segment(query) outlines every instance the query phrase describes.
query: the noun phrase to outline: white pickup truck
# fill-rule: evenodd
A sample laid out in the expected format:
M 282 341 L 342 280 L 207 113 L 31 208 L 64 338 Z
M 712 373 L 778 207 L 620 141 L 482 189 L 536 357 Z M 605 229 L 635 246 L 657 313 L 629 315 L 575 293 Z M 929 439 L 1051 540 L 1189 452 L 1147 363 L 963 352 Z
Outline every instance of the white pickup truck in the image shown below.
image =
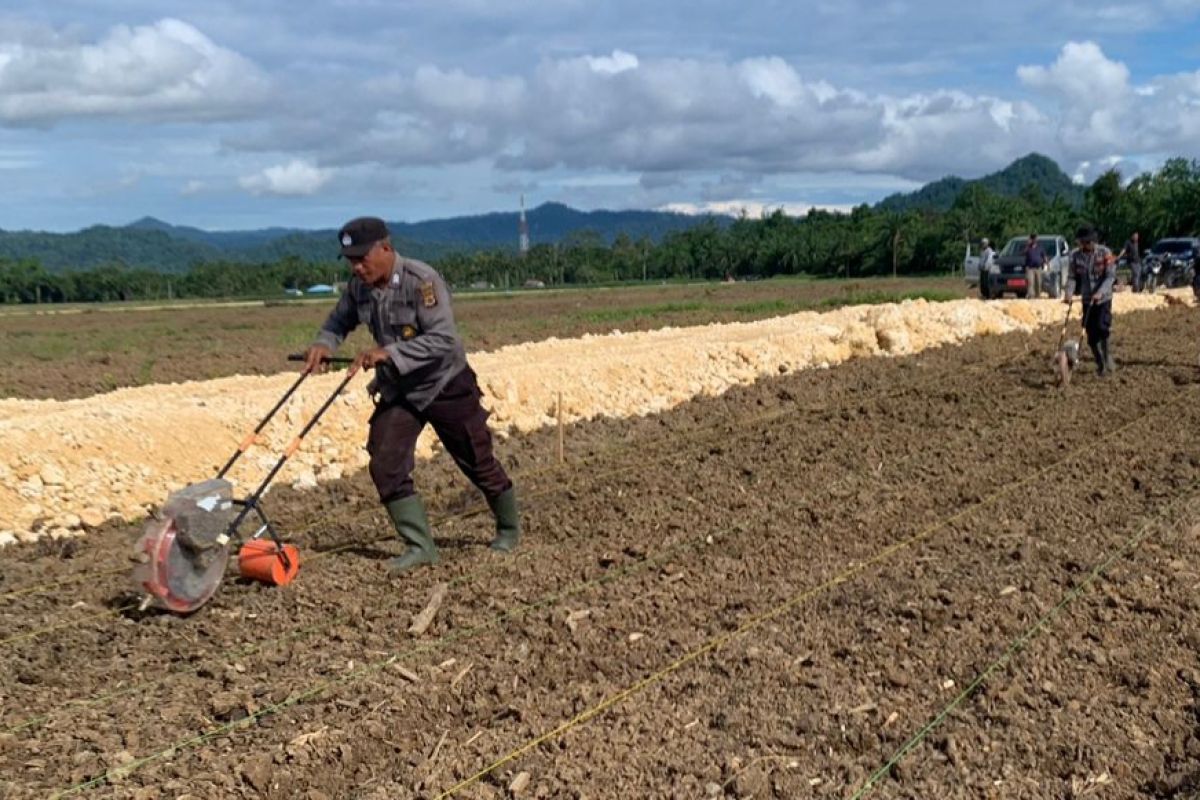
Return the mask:
M 963 271 L 968 287 L 971 288 L 978 286 L 979 280 L 980 257 L 972 254 L 971 244 L 967 244 L 966 251 L 963 262 Z
M 971 287 L 979 286 L 981 295 L 986 298 L 997 298 L 1006 293 L 1012 293 L 1019 297 L 1028 297 L 1028 290 L 1024 274 L 1024 254 L 1028 239 L 1023 236 L 1011 238 L 994 258 L 992 273 L 981 283 L 980 268 L 980 257 L 972 254 L 969 244 L 962 264 L 967 285 Z M 1057 298 L 1065 290 L 1066 278 L 1066 257 L 1069 251 L 1069 244 L 1064 236 L 1049 234 L 1039 234 L 1038 239 L 1048 260 L 1042 279 L 1044 289 L 1050 298 Z

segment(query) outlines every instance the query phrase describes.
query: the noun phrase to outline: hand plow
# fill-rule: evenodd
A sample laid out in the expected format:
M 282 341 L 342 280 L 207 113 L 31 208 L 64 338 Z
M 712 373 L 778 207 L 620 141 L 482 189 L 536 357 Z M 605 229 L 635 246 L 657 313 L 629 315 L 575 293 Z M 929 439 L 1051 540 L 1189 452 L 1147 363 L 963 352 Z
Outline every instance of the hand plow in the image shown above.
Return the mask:
M 243 499 L 234 498 L 232 484 L 224 477 L 244 453 L 259 440 L 261 432 L 310 375 L 309 370 L 302 373 L 214 477 L 172 492 L 158 514 L 148 521 L 134 548 L 133 584 L 144 597 L 140 609 L 155 607 L 186 615 L 200 608 L 214 595 L 224 577 L 232 543 L 242 542 L 240 530 L 252 514 L 258 527 L 238 548 L 238 566 L 241 577 L 273 585 L 287 585 L 296 577 L 300 564 L 299 550 L 293 545 L 283 543 L 261 506 L 261 500 L 268 487 L 305 438 L 357 373 L 352 368 L 285 450 L 257 488 Z M 348 364 L 353 360 L 328 358 L 326 362 Z M 303 356 L 291 355 L 289 361 L 303 360 Z

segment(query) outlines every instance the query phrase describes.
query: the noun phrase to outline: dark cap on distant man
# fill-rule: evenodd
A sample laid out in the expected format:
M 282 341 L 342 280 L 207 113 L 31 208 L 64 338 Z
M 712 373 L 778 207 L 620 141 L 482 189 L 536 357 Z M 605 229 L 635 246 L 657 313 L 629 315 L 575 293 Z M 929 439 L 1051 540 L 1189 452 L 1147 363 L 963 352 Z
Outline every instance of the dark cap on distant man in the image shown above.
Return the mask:
M 382 219 L 374 217 L 359 217 L 347 222 L 338 233 L 339 242 L 341 246 L 340 255 L 347 258 L 358 258 L 367 254 L 375 243 L 389 237 L 389 232 L 385 223 Z

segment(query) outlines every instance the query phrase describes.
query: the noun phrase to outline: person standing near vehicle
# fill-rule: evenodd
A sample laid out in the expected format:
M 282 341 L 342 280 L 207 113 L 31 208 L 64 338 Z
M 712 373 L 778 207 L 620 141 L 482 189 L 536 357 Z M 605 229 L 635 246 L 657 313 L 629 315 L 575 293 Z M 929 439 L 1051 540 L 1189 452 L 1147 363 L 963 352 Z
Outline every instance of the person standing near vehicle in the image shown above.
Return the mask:
M 1048 260 L 1044 251 L 1038 240 L 1036 233 L 1031 233 L 1024 251 L 1024 263 L 1027 286 L 1027 297 L 1034 300 L 1040 296 L 1042 289 L 1042 274 Z
M 985 237 L 980 241 L 982 249 L 979 260 L 979 269 L 981 296 L 985 298 L 990 298 L 991 294 L 992 275 L 996 269 L 995 251 L 991 248 L 989 240 Z
M 1115 372 L 1115 363 L 1112 356 L 1109 343 L 1112 321 L 1112 301 L 1115 278 L 1115 260 L 1109 248 L 1097 243 L 1098 236 L 1095 229 L 1090 226 L 1084 226 L 1078 229 L 1076 236 L 1077 247 L 1068 254 L 1068 279 L 1064 302 L 1069 304 L 1078 287 L 1083 307 L 1083 317 L 1088 343 L 1097 365 L 1098 375 L 1103 377 Z
M 359 324 L 367 324 L 378 346 L 360 352 L 354 360 L 355 368 L 374 369 L 375 376 L 368 388 L 377 405 L 368 425 L 369 471 L 380 498 L 407 550 L 388 564 L 393 573 L 440 561 L 423 503 L 414 491 L 412 477 L 417 439 L 426 424 L 431 424 L 456 465 L 483 494 L 495 518 L 496 534 L 489 547 L 506 553 L 517 546 L 520 528 L 516 492 L 511 480 L 493 455 L 491 435 L 476 376 L 470 367 L 454 320 L 449 292 L 441 275 L 426 263 L 401 256 L 393 249 L 386 223 L 376 217 L 351 219 L 339 232 L 340 254 L 351 262 L 354 275 L 305 355 L 307 372 L 322 371 L 324 362 Z
M 1117 259 L 1126 258 L 1129 264 L 1131 272 L 1131 287 L 1133 292 L 1141 292 L 1143 283 L 1139 233 L 1135 230 L 1125 244 Z

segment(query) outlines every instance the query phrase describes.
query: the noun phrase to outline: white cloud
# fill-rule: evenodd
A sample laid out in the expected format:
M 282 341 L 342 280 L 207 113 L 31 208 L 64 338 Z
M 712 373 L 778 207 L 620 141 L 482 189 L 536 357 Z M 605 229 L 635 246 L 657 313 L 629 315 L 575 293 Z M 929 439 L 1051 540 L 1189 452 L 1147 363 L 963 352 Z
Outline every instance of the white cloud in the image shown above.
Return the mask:
M 203 15 L 180 0 L 122 0 L 106 4 L 57 0 L 0 12 L 0 165 L 14 220 L 85 219 L 94 209 L 53 207 L 37 184 L 114 186 L 133 168 L 148 170 L 115 204 L 143 203 L 131 217 L 178 202 L 192 214 L 208 205 L 228 221 L 233 208 L 300 210 L 295 203 L 272 203 L 273 196 L 329 190 L 329 170 L 355 178 L 355 194 L 411 215 L 487 209 L 497 190 L 540 185 L 556 199 L 579 205 L 651 207 L 680 199 L 697 203 L 852 202 L 952 173 L 977 177 L 1035 149 L 1088 176 L 1107 163 L 1153 166 L 1169 155 L 1200 157 L 1200 76 L 1186 31 L 1196 29 L 1200 0 L 1069 0 L 1050 6 L 1029 1 L 801 0 L 791 8 L 821 34 L 797 40 L 793 26 L 779 25 L 778 4 L 549 0 L 350 1 L 328 4 L 218 2 Z M 183 156 L 170 147 L 180 140 L 208 145 Z M 1066 42 L 1082 18 L 1091 41 Z M 329 192 L 327 203 L 345 203 L 349 193 Z
M 1023 83 L 1057 100 L 1059 111 L 1056 127 L 1056 152 L 1080 164 L 1080 174 L 1089 175 L 1098 164 L 1117 163 L 1130 154 L 1163 152 L 1195 154 L 1200 131 L 1200 72 L 1158 76 L 1143 85 L 1135 85 L 1126 64 L 1109 58 L 1095 42 L 1069 42 L 1063 47 L 1057 60 L 1050 66 L 1021 66 L 1016 73 Z
M 283 125 L 236 144 L 250 149 L 300 151 L 331 165 L 377 163 L 399 167 L 483 161 L 513 171 L 579 170 L 640 173 L 732 171 L 756 175 L 833 170 L 885 172 L 923 180 L 953 171 L 981 172 L 1053 142 L 1045 118 L 1029 103 L 948 91 L 899 96 L 875 95 L 805 77 L 782 58 L 754 58 L 731 62 L 669 58 L 641 59 L 618 50 L 609 60 L 638 66 L 618 71 L 595 69 L 596 57 L 543 60 L 529 76 L 481 76 L 423 65 L 410 76 L 392 76 L 372 88 L 378 112 L 349 127 L 338 121 Z
M 852 154 L 848 165 L 857 171 L 880 172 L 921 179 L 940 177 L 952 172 L 971 175 L 980 174 L 1032 151 L 1045 151 L 1052 140 L 1046 118 L 1030 104 L 1012 102 L 992 97 L 978 97 L 951 90 L 898 98 L 883 98 L 884 113 L 879 144 Z
M 750 218 L 761 218 L 770 215 L 779 209 L 790 217 L 804 217 L 813 209 L 841 213 L 849 213 L 853 208 L 852 204 L 807 203 L 802 201 L 796 201 L 773 203 L 753 200 L 735 199 L 736 200 L 714 201 L 701 203 L 678 202 L 661 205 L 658 210 L 694 215 L 718 214 L 737 216 L 744 214 Z
M 629 70 L 638 68 L 639 60 L 635 55 L 619 50 L 614 50 L 611 56 L 595 57 L 587 57 L 586 61 L 594 72 L 605 74 L 617 74 Z
M 609 187 L 632 186 L 638 183 L 638 176 L 630 174 L 582 174 L 554 180 L 546 181 L 546 185 L 567 188 L 602 187 Z
M 309 163 L 298 160 L 294 160 L 286 164 L 269 167 L 256 174 L 239 179 L 239 185 L 254 194 L 266 194 L 284 196 L 304 196 L 314 194 L 331 180 L 334 173 L 331 169 L 319 168 Z
M 781 107 L 795 107 L 801 103 L 807 90 L 796 71 L 779 57 L 749 59 L 738 65 L 738 71 L 749 92 L 755 97 L 764 98 Z M 822 97 L 813 96 L 819 101 L 823 99 L 827 101 L 836 97 L 836 93 L 825 86 Z
M 219 46 L 190 24 L 174 19 L 165 19 L 148 26 L 114 26 L 105 37 L 94 43 L 82 43 L 64 34 L 15 26 L 0 28 L 0 124 L 46 126 L 73 117 L 125 117 L 179 121 L 199 121 L 247 116 L 266 93 L 269 81 L 251 61 L 232 51 Z
M 467 75 L 462 70 L 444 71 L 432 65 L 420 66 L 406 88 L 416 102 L 427 108 L 456 114 L 469 114 L 488 109 L 510 107 L 524 102 L 524 82 L 518 78 L 503 78 L 491 80 Z
M 1118 155 L 1110 155 L 1104 157 L 1080 162 L 1071 177 L 1074 181 L 1084 184 L 1090 184 L 1107 171 L 1115 169 L 1121 175 L 1123 182 L 1128 183 L 1135 177 L 1146 170 L 1141 164 L 1124 158 Z

